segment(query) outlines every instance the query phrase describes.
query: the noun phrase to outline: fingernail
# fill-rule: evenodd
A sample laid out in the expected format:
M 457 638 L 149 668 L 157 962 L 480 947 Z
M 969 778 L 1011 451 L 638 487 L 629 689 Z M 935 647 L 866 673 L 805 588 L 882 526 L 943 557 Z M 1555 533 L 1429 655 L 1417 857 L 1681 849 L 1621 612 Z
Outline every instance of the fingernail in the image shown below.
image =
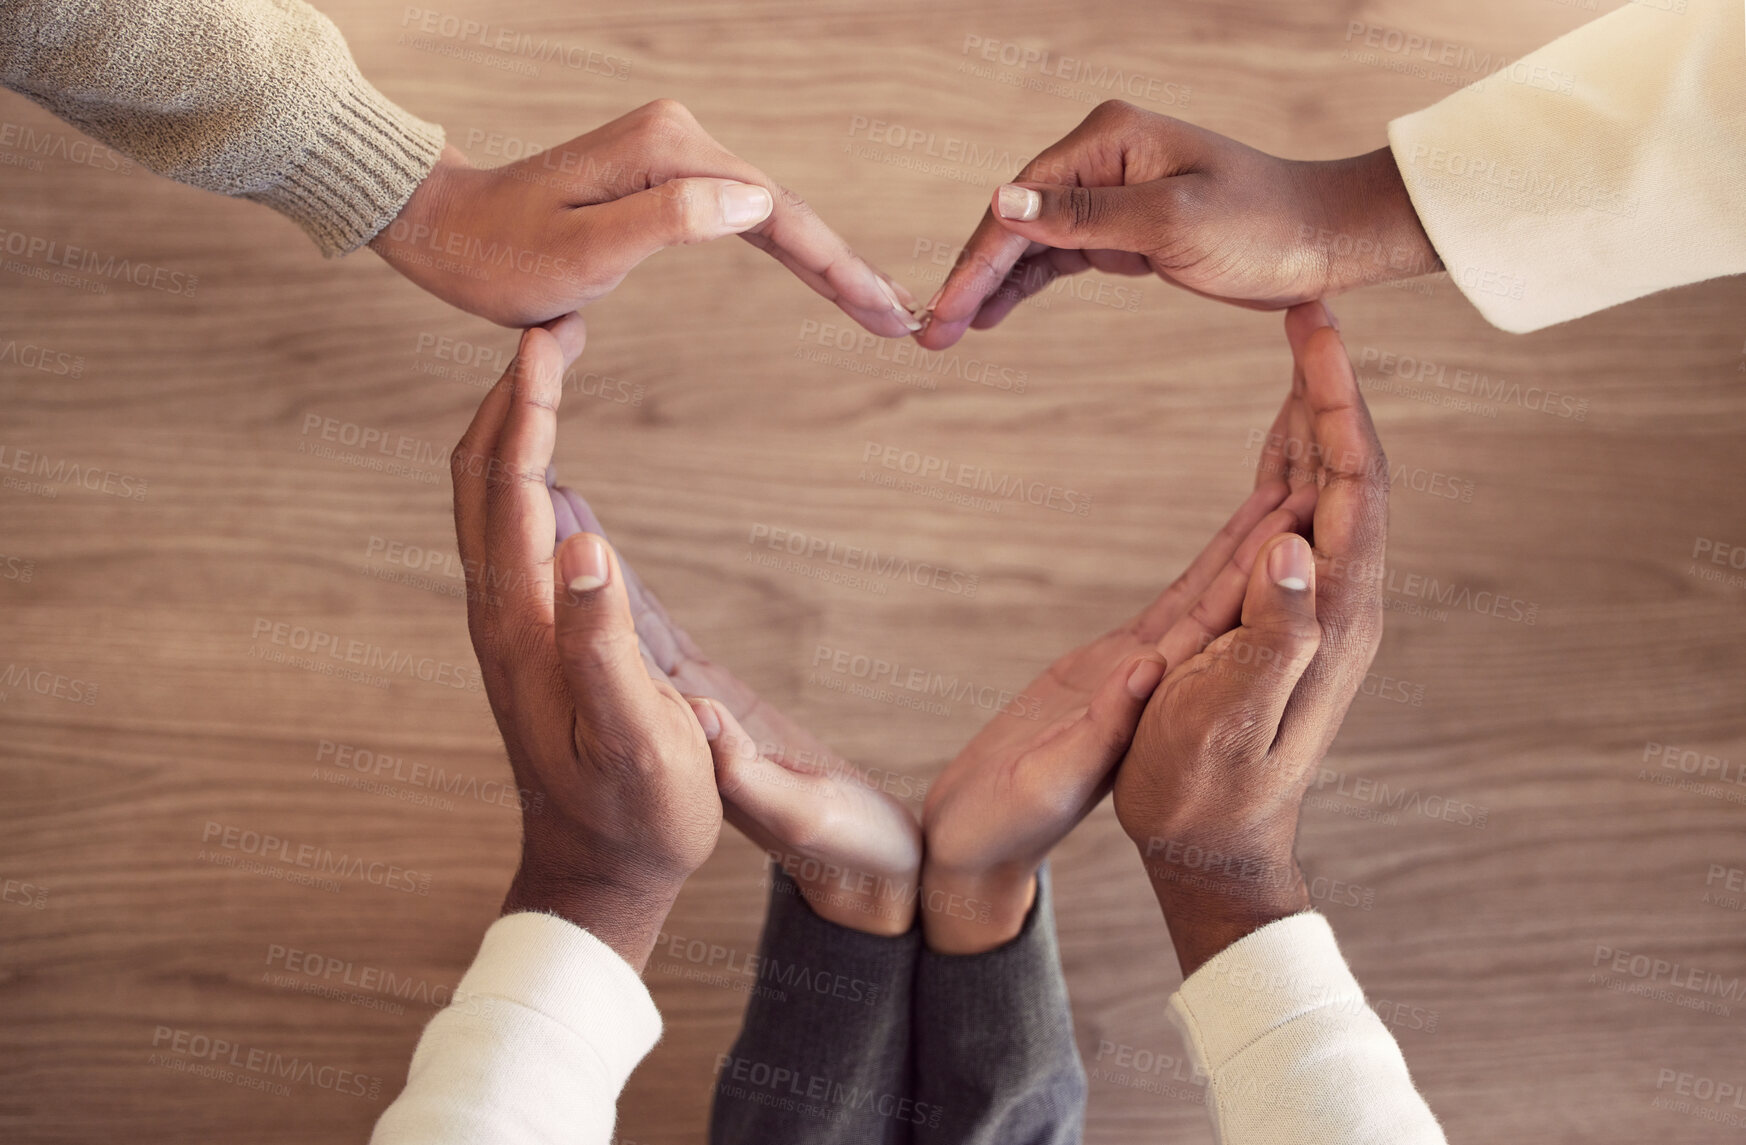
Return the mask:
M 611 565 L 604 542 L 599 536 L 590 535 L 564 545 L 559 554 L 562 577 L 567 588 L 574 593 L 592 592 L 605 586 L 609 581 Z
M 1032 221 L 1039 217 L 1042 205 L 1040 192 L 1010 184 L 1000 187 L 997 197 L 997 211 L 1002 218 L 1017 221 Z
M 1301 536 L 1290 534 L 1285 540 L 1277 544 L 1270 552 L 1268 568 L 1269 574 L 1278 586 L 1293 591 L 1302 591 L 1307 589 L 1313 574 L 1313 563 L 1311 551 L 1307 543 Z
M 712 704 L 708 700 L 691 699 L 690 704 L 707 740 L 713 742 L 720 736 L 722 729 L 720 720 L 716 713 Z
M 1144 699 L 1150 696 L 1164 676 L 1165 665 L 1162 660 L 1147 658 L 1138 662 L 1130 674 L 1126 686 L 1131 695 L 1137 699 Z
M 730 184 L 723 187 L 720 193 L 722 211 L 725 224 L 733 228 L 746 228 L 767 218 L 773 209 L 773 198 L 764 187 L 750 184 Z
M 900 300 L 891 284 L 875 274 L 874 279 L 887 298 L 893 311 L 905 325 L 906 329 L 913 333 L 921 329 L 922 324 Z

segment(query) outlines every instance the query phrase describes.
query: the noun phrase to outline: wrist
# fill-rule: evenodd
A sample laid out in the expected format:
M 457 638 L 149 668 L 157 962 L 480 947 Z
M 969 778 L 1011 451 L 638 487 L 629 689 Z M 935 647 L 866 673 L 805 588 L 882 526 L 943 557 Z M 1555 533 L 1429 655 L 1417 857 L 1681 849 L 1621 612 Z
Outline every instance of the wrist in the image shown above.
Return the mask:
M 924 864 L 920 882 L 919 904 L 924 940 L 928 948 L 938 953 L 962 955 L 983 953 L 1012 941 L 1019 934 L 1035 902 L 1037 891 L 1037 864 L 1012 864 L 974 870 L 951 870 L 935 864 Z
M 1168 928 L 1185 979 L 1226 948 L 1269 923 L 1309 910 L 1310 901 L 1304 877 L 1289 847 L 1231 850 L 1174 840 L 1153 840 L 1140 846 L 1147 873 Z
M 505 915 L 528 910 L 558 916 L 590 933 L 611 948 L 641 975 L 684 881 L 654 878 L 641 882 L 594 879 L 525 854 L 505 897 L 501 912 Z
M 1322 222 L 1306 235 L 1326 264 L 1326 297 L 1361 287 L 1442 271 L 1443 265 L 1419 219 L 1390 148 L 1385 147 L 1361 156 L 1319 163 L 1319 214 Z
M 793 881 L 814 915 L 837 926 L 887 938 L 908 933 L 915 921 L 918 873 L 913 869 L 891 874 L 855 870 L 797 855 L 787 856 L 773 849 L 769 854 L 776 867 Z

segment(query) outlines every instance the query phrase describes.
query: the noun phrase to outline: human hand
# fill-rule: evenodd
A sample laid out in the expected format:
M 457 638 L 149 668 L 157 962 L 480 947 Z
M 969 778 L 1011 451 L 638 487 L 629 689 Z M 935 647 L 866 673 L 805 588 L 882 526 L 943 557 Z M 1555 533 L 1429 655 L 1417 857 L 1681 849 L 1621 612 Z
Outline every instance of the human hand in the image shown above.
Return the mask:
M 1037 871 L 1045 857 L 1109 792 L 1114 768 L 1126 752 L 1140 711 L 1164 674 L 1164 665 L 1184 662 L 1235 623 L 1253 564 L 1264 543 L 1282 533 L 1309 527 L 1318 489 L 1301 469 L 1288 469 L 1283 453 L 1293 431 L 1300 433 L 1307 417 L 1296 393 L 1287 396 L 1258 465 L 1255 490 L 1184 572 L 1132 621 L 1061 657 L 988 723 L 949 765 L 931 789 L 923 812 L 926 846 L 921 882 L 922 922 L 928 945 L 944 953 L 974 953 L 1001 945 L 1017 935 L 1034 900 Z
M 891 782 L 878 782 L 833 752 L 717 662 L 708 659 L 627 564 L 620 563 L 645 661 L 683 694 L 706 701 L 696 706 L 701 722 L 713 717 L 721 731 L 712 737 L 719 789 L 727 818 L 793 877 L 814 913 L 843 927 L 884 935 L 905 934 L 913 923 L 921 848 L 921 831 L 911 810 L 891 792 Z M 579 531 L 605 535 L 584 498 L 548 475 L 559 540 Z
M 1021 300 L 1043 289 L 1058 276 L 1090 269 L 1129 275 L 1154 274 L 1199 294 L 1251 308 L 1278 309 L 1364 285 L 1441 270 L 1388 148 L 1349 159 L 1307 162 L 1278 159 L 1205 129 L 1115 100 L 1099 105 L 1079 126 L 1028 164 L 1013 183 L 1000 187 L 934 301 L 920 343 L 931 350 L 953 345 L 966 329 L 996 326 Z
M 1186 977 L 1220 950 L 1269 922 L 1307 909 L 1309 902 L 1294 851 L 1302 798 L 1375 656 L 1384 623 L 1380 589 L 1387 529 L 1388 467 L 1343 344 L 1320 302 L 1293 308 L 1285 321 L 1297 368 L 1294 385 L 1308 414 L 1307 428 L 1287 429 L 1283 454 L 1294 461 L 1293 477 L 1320 487 L 1309 543 L 1293 535 L 1270 540 L 1259 555 L 1247 584 L 1240 627 L 1213 640 L 1187 662 L 1176 661 L 1149 703 L 1115 783 L 1116 816 L 1142 853 Z
M 738 234 L 773 256 L 799 278 L 874 333 L 896 337 L 918 329 L 908 293 L 869 266 L 797 196 L 721 147 L 676 100 L 657 100 L 560 146 L 495 169 L 475 169 L 460 151 L 449 146 L 393 222 L 368 244 L 403 275 L 447 302 L 503 325 L 528 326 L 568 314 L 610 292 L 636 265 L 660 249 Z
M 579 315 L 570 315 L 524 333 L 515 360 L 486 398 L 452 454 L 456 529 L 468 586 L 468 623 L 488 697 L 519 785 L 541 797 L 539 813 L 524 815 L 521 863 L 503 905 L 504 914 L 528 910 L 556 914 L 588 930 L 641 972 L 684 880 L 711 854 L 718 838 L 722 814 L 710 749 L 693 709 L 664 675 L 649 672 L 642 663 L 623 569 L 603 537 L 577 533 L 555 548 L 556 522 L 544 479 L 553 449 L 562 375 L 582 349 L 586 330 Z

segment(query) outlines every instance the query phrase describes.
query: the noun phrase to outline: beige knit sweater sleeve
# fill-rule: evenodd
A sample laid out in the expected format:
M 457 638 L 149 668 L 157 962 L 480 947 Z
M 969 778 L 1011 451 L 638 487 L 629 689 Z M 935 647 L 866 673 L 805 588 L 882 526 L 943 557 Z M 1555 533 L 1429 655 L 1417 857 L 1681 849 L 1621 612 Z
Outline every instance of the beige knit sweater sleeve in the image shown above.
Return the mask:
M 263 203 L 293 219 L 330 256 L 358 248 L 389 223 L 434 165 L 444 143 L 443 130 L 396 107 L 362 77 L 334 23 L 300 0 L 0 0 L 0 81 L 155 172 L 194 186 Z

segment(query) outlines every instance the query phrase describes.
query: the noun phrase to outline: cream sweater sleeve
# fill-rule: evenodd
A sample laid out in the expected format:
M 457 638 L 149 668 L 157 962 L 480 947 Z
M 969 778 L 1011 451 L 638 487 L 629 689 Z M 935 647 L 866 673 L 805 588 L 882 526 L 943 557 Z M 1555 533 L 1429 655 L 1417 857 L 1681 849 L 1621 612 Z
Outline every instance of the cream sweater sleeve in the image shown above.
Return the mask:
M 1445 1145 L 1443 1132 L 1413 1083 L 1396 1042 L 1367 1003 L 1340 952 L 1327 920 L 1313 911 L 1277 921 L 1228 947 L 1190 976 L 1170 1002 L 1169 1016 L 1182 1034 L 1197 1068 L 1207 1077 L 1207 1102 L 1219 1145 Z
M 445 142 L 442 129 L 402 111 L 362 78 L 337 27 L 301 0 L 8 0 L 0 5 L 0 81 L 153 171 L 200 188 L 259 201 L 295 220 L 328 255 L 345 253 L 364 244 L 390 222 L 435 164 Z
M 1740 0 L 1642 0 L 1627 4 L 1431 107 L 1389 124 L 1392 151 L 1424 227 L 1456 284 L 1490 322 L 1510 332 L 1529 332 L 1675 286 L 1746 271 L 1746 5 Z
M 371 1140 L 373 1145 L 605 1145 L 612 1139 L 617 1098 L 631 1073 L 660 1037 L 662 1020 L 638 974 L 608 946 L 573 924 L 545 914 L 521 913 L 500 918 L 487 932 L 475 961 L 456 990 L 454 1001 L 428 1023 L 413 1056 L 405 1089 L 379 1120 Z

